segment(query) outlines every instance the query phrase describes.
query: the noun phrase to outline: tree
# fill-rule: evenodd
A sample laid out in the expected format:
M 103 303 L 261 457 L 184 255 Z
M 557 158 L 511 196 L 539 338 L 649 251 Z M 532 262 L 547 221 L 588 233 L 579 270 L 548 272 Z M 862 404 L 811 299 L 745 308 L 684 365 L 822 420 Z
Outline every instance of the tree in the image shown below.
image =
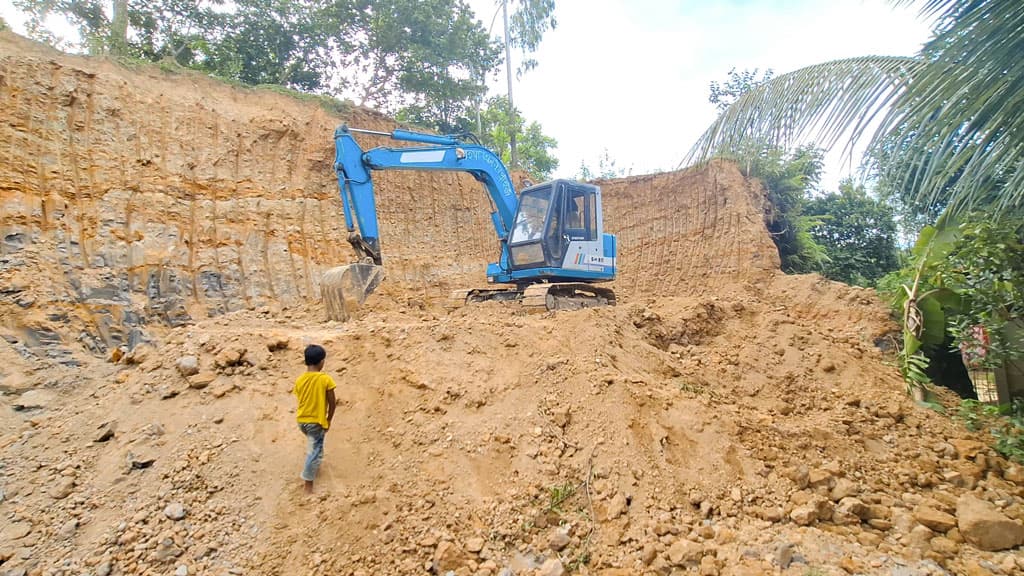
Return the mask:
M 375 0 L 232 0 L 187 1 L 183 0 L 113 0 L 113 7 L 127 7 L 126 20 L 102 0 L 14 0 L 29 16 L 29 30 L 35 37 L 57 42 L 42 24 L 51 15 L 61 15 L 78 28 L 82 41 L 76 46 L 94 53 L 109 51 L 123 41 L 128 56 L 154 61 L 173 59 L 176 63 L 249 84 L 276 84 L 307 91 L 320 92 L 337 90 L 392 114 L 405 107 L 425 123 L 447 130 L 458 122 L 485 91 L 484 78 L 498 66 L 500 50 L 462 0 Z
M 31 36 L 62 48 L 81 49 L 93 54 L 106 53 L 157 60 L 170 56 L 185 66 L 193 62 L 190 58 L 179 59 L 191 42 L 213 35 L 218 24 L 223 21 L 223 15 L 214 9 L 221 4 L 220 0 L 205 2 L 187 2 L 179 0 L 115 0 L 108 2 L 97 0 L 15 0 L 15 4 L 28 15 L 27 28 Z M 62 15 L 78 32 L 78 42 L 61 40 L 47 30 L 44 23 L 52 15 Z
M 505 58 L 507 82 L 507 98 L 509 109 L 509 115 L 513 115 L 514 103 L 512 81 L 512 70 L 511 51 L 512 47 L 519 47 L 522 53 L 522 59 L 516 73 L 517 78 L 527 71 L 535 67 L 538 63 L 531 56 L 538 48 L 545 32 L 549 29 L 556 29 L 557 23 L 554 14 L 555 5 L 554 0 L 512 0 L 516 5 L 509 25 L 508 6 L 510 0 L 496 0 L 496 5 L 500 6 L 503 17 L 503 44 L 505 52 Z M 510 156 L 513 167 L 517 166 L 517 133 L 514 129 L 510 134 Z
M 383 0 L 366 7 L 361 16 L 366 34 L 351 59 L 351 65 L 359 70 L 363 78 L 356 89 L 357 101 L 393 112 L 406 108 L 405 116 L 447 132 L 454 131 L 462 117 L 468 116 L 473 103 L 487 91 L 483 79 L 497 66 L 500 50 L 462 0 L 424 0 L 417 2 L 402 0 Z
M 850 179 L 840 183 L 839 191 L 811 198 L 807 202 L 804 213 L 819 220 L 819 224 L 810 229 L 810 234 L 814 241 L 825 249 L 829 258 L 822 271 L 826 277 L 850 284 L 872 287 L 879 278 L 899 267 L 896 246 L 896 227 L 891 210 L 884 202 L 870 196 L 862 185 L 855 185 Z
M 772 69 L 766 69 L 761 78 L 757 79 L 758 69 L 749 70 L 745 69 L 741 72 L 737 72 L 733 67 L 728 73 L 728 78 L 723 84 L 713 80 L 709 86 L 709 102 L 715 105 L 720 113 L 728 108 L 738 97 L 770 79 L 774 74 Z
M 810 232 L 820 221 L 805 214 L 807 199 L 816 188 L 820 179 L 823 157 L 822 152 L 812 146 L 799 147 L 791 152 L 776 149 L 753 146 L 748 151 L 734 156 L 723 155 L 737 163 L 745 176 L 759 179 L 766 189 L 769 208 L 765 217 L 765 223 L 771 236 L 779 251 L 782 270 L 787 273 L 801 273 L 820 272 L 829 260 L 826 249 L 815 241 Z
M 205 38 L 208 54 L 195 65 L 219 76 L 235 79 L 250 85 L 273 84 L 308 91 L 322 91 L 328 88 L 330 77 L 335 67 L 334 54 L 352 51 L 351 29 L 343 27 L 342 22 L 352 23 L 359 12 L 349 2 L 328 0 L 235 0 L 233 13 L 225 21 L 218 34 Z
M 483 129 L 480 135 L 482 143 L 497 153 L 505 163 L 511 165 L 511 135 L 513 131 L 520 134 L 519 144 L 520 162 L 519 168 L 525 170 L 534 178 L 541 181 L 549 179 L 552 173 L 558 166 L 558 161 L 551 151 L 557 147 L 557 140 L 544 134 L 541 125 L 535 121 L 527 123 L 518 110 L 514 110 L 514 116 L 509 116 L 507 99 L 503 96 L 496 96 L 488 100 L 486 109 L 481 112 L 481 124 Z

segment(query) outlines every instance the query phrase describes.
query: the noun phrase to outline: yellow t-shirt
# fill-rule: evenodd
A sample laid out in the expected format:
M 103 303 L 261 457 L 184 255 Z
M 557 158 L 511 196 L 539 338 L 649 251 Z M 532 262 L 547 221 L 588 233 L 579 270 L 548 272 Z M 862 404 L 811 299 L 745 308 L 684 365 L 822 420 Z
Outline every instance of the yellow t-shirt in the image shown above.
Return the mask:
M 293 391 L 298 401 L 298 407 L 296 413 L 298 423 L 317 423 L 326 429 L 330 427 L 327 418 L 327 404 L 326 391 L 335 389 L 335 383 L 329 375 L 321 372 L 306 372 L 296 379 Z

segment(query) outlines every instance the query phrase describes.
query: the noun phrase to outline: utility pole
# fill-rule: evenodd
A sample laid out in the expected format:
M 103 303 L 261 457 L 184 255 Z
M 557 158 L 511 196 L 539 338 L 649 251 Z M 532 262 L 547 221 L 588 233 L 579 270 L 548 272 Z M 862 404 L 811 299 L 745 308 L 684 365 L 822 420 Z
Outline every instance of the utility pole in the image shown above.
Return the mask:
M 518 168 L 517 159 L 516 134 L 515 110 L 513 101 L 512 78 L 512 66 L 510 50 L 509 23 L 507 9 L 508 0 L 502 0 L 502 5 L 504 25 L 504 39 L 506 58 L 506 66 L 508 90 L 508 104 L 509 108 L 508 113 L 509 124 L 510 150 L 511 168 Z

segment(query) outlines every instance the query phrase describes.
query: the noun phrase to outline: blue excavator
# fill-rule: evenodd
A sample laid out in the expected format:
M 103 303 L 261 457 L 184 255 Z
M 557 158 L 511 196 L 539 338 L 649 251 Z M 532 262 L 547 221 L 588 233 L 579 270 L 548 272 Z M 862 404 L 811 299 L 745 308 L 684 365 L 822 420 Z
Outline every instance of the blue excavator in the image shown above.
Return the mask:
M 358 262 L 328 270 L 322 278 L 321 289 L 329 320 L 346 320 L 384 278 L 372 170 L 420 170 L 467 172 L 483 185 L 492 206 L 490 219 L 502 247 L 497 262 L 487 265 L 488 288 L 456 290 L 449 299 L 450 307 L 487 300 L 516 300 L 533 309 L 560 310 L 609 305 L 616 303 L 612 289 L 595 285 L 613 280 L 616 274 L 616 236 L 604 233 L 601 194 L 598 186 L 562 179 L 526 187 L 517 195 L 511 178 L 500 158 L 470 135 L 435 135 L 399 129 L 389 132 L 355 129 L 342 124 L 335 132 L 335 166 L 349 240 Z M 421 144 L 408 147 L 377 147 L 364 152 L 355 139 L 356 133 L 389 137 L 393 140 Z

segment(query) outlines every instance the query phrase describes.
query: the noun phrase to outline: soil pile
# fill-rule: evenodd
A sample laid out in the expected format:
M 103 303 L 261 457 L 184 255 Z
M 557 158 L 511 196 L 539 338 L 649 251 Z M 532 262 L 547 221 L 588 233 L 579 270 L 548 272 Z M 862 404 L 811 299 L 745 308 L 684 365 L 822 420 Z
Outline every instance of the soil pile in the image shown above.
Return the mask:
M 619 307 L 530 315 L 513 303 L 491 303 L 448 312 L 435 304 L 454 285 L 479 282 L 495 246 L 486 223 L 486 199 L 471 179 L 435 174 L 381 173 L 379 182 L 388 283 L 352 323 L 327 324 L 314 300 L 319 271 L 347 258 L 331 169 L 331 130 L 342 119 L 278 94 L 227 87 L 210 80 L 63 56 L 9 35 L 0 35 L 0 117 L 4 252 L 0 261 L 4 341 L 0 343 L 0 570 L 17 574 L 518 574 L 1011 574 L 1021 571 L 1024 470 L 1000 458 L 950 418 L 910 402 L 883 351 L 894 326 L 872 292 L 810 277 L 783 276 L 762 219 L 763 194 L 728 165 L 602 183 L 608 227 L 620 237 Z M 317 496 L 303 497 L 297 478 L 305 444 L 294 423 L 290 383 L 301 369 L 301 348 L 308 342 L 324 343 L 342 404 L 327 441 Z M 350 123 L 385 129 L 391 124 L 367 111 L 351 110 Z

